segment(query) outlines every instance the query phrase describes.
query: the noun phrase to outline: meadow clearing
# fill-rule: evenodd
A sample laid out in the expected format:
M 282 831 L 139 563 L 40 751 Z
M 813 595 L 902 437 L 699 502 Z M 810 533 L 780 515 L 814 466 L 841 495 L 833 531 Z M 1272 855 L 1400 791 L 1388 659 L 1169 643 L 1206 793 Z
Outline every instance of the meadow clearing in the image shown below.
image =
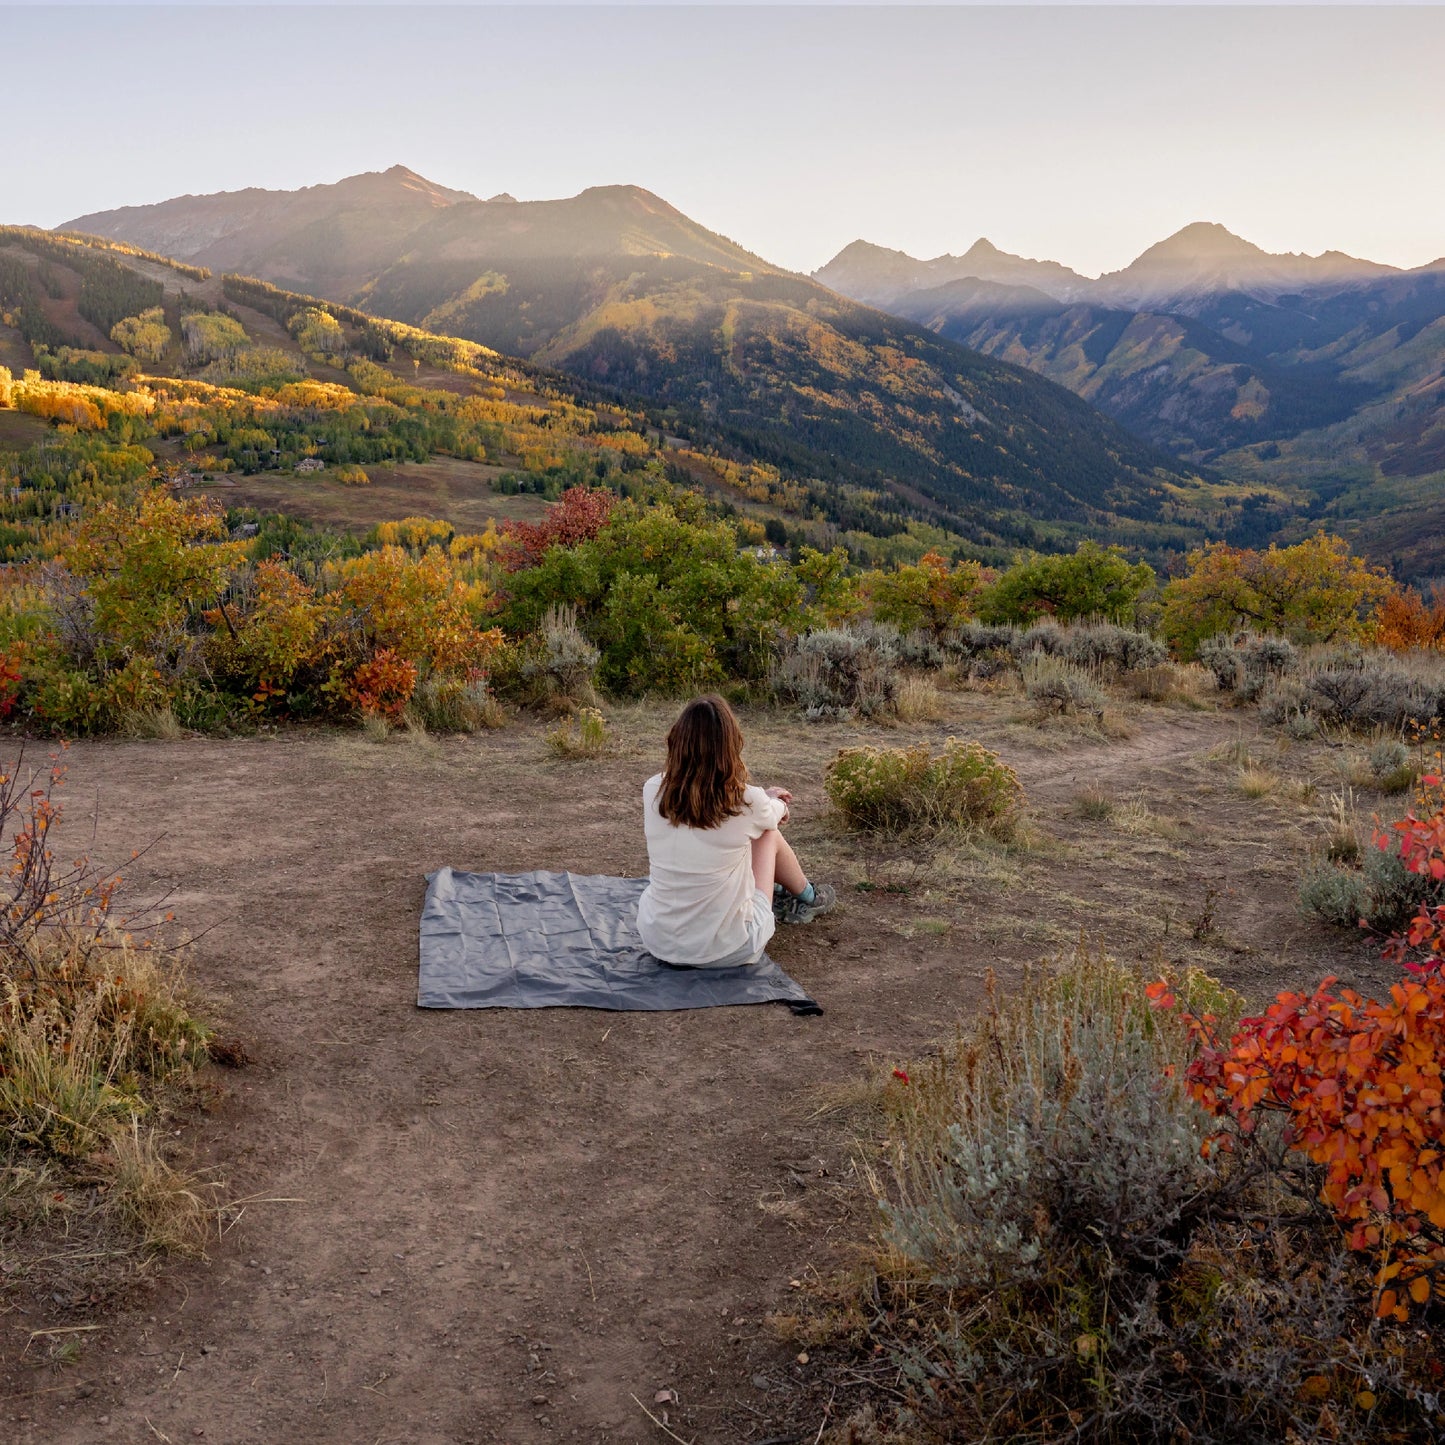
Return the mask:
M 601 758 L 558 758 L 537 719 L 462 738 L 291 729 L 246 738 L 79 742 L 68 751 L 66 837 L 90 833 L 98 861 L 123 865 L 135 845 L 152 845 L 125 873 L 135 893 L 162 892 L 196 940 L 191 975 L 220 1031 L 244 1045 L 242 1067 L 207 1066 L 195 1101 L 175 1117 L 176 1148 L 216 1185 L 217 1221 L 203 1261 L 138 1261 L 87 1231 L 85 1191 L 72 1190 L 9 1259 L 0 1371 L 0 1419 L 17 1442 L 182 1441 L 610 1442 L 814 1440 L 881 1384 L 842 1352 L 800 1348 L 787 1323 L 813 1288 L 855 1263 L 872 1215 L 857 1169 L 880 1145 L 870 1103 L 893 1065 L 922 1057 L 978 1009 L 990 968 L 1006 993 L 1028 963 L 1069 953 L 1083 933 L 1123 960 L 1201 965 L 1255 1003 L 1333 972 L 1377 992 L 1395 973 L 1361 937 L 1298 916 L 1295 880 L 1361 766 L 1359 745 L 1339 735 L 1298 742 L 1207 693 L 1167 706 L 1116 699 L 1106 731 L 1038 717 L 1009 682 L 934 692 L 919 720 L 892 726 L 803 720 L 778 710 L 743 712 L 754 776 L 796 790 L 793 840 L 815 875 L 837 881 L 844 902 L 835 915 L 778 937 L 774 955 L 824 1006 L 820 1019 L 768 1007 L 654 1015 L 574 1011 L 421 1013 L 413 1005 L 422 874 L 438 866 L 637 874 L 646 867 L 637 800 L 676 705 L 646 702 L 606 708 L 613 739 Z M 921 848 L 846 832 L 822 795 L 824 767 L 847 744 L 941 743 L 948 734 L 981 739 L 1016 769 L 1027 813 L 1015 843 L 965 837 Z M 1350 795 L 1361 818 L 1386 801 L 1360 786 Z

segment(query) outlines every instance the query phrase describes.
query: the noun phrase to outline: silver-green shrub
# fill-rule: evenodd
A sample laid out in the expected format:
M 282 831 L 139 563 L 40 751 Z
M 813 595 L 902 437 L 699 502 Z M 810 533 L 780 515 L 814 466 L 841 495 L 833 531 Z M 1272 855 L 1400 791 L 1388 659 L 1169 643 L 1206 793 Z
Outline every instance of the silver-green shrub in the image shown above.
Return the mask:
M 1298 907 L 1303 914 L 1337 926 L 1354 928 L 1362 922 L 1375 933 L 1390 934 L 1402 930 L 1423 906 L 1435 907 L 1445 902 L 1445 883 L 1407 870 L 1396 852 L 1372 847 L 1365 850 L 1362 866 L 1357 869 L 1322 860 L 1311 864 L 1302 875 L 1298 887 Z
M 1162 642 L 1147 633 L 1109 623 L 1079 625 L 1067 630 L 1062 641 L 1062 655 L 1078 666 L 1102 670 L 1108 669 L 1121 674 L 1161 665 L 1168 660 L 1168 650 Z
M 1309 866 L 1301 877 L 1298 886 L 1298 906 L 1301 914 L 1339 927 L 1357 927 L 1370 907 L 1370 889 L 1363 875 L 1355 869 L 1345 868 L 1326 861 L 1319 861 Z
M 1106 701 L 1105 694 L 1091 676 L 1080 668 L 1060 657 L 1036 654 L 1023 663 L 1022 671 L 1025 696 L 1046 712 L 1068 715 L 1102 716 Z
M 770 674 L 771 689 L 779 701 L 796 707 L 810 720 L 855 716 L 872 717 L 889 710 L 896 697 L 899 638 L 895 629 L 874 624 L 818 629 L 784 640 L 779 646 Z
M 1400 739 L 1380 739 L 1372 745 L 1368 753 L 1368 763 L 1372 776 L 1377 779 L 1385 778 L 1408 766 L 1410 758 L 1409 749 Z
M 983 1276 L 995 1286 L 1038 1278 L 1046 1254 L 1053 1265 L 1073 1250 L 1102 1251 L 1117 1261 L 1162 1261 L 1177 1250 L 1170 1232 L 1215 1172 L 1200 1150 L 1211 1124 L 1181 1086 L 1188 1045 L 1177 1018 L 1161 1017 L 1148 1003 L 1143 977 L 1105 957 L 1083 953 L 1064 970 L 1031 975 L 1014 997 L 995 1005 L 973 1035 L 944 1051 L 937 1066 L 916 1082 L 892 1154 L 894 1189 L 882 1202 L 888 1242 L 926 1270 L 932 1285 L 947 1289 Z

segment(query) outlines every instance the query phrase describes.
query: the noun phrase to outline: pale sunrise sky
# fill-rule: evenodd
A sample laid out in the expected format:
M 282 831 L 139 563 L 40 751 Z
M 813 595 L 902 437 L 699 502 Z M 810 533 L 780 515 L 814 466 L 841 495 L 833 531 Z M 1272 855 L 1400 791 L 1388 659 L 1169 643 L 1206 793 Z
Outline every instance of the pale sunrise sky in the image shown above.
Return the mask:
M 616 181 L 645 185 L 700 222 L 782 265 L 811 271 L 858 236 L 925 256 L 964 249 L 982 234 L 1006 250 L 1058 260 L 1089 274 L 1121 267 L 1148 245 L 1194 220 L 1215 220 L 1272 251 L 1341 250 L 1407 267 L 1445 256 L 1445 7 L 798 7 L 136 6 L 100 6 L 0 6 L 7 144 L 0 153 L 0 221 L 52 225 L 90 211 L 248 185 L 291 188 L 402 163 L 448 187 L 541 200 Z

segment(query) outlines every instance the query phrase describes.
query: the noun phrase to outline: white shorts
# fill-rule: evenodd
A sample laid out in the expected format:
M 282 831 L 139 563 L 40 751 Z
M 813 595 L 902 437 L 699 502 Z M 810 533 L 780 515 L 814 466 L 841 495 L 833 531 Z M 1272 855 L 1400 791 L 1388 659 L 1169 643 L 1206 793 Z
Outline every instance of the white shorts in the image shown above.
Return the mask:
M 761 890 L 754 889 L 751 914 L 747 921 L 748 938 L 739 948 L 721 958 L 692 966 L 710 968 L 740 967 L 754 963 L 759 959 L 776 929 L 771 898 Z

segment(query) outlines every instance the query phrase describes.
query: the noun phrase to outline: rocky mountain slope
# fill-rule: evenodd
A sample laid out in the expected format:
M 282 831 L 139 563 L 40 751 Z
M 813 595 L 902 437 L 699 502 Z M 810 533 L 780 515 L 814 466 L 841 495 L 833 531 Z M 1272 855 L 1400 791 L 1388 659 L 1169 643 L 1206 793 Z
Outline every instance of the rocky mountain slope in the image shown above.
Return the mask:
M 1304 490 L 1309 521 L 1336 521 L 1372 548 L 1420 567 L 1423 532 L 1439 537 L 1435 517 L 1445 496 L 1445 260 L 1407 272 L 1329 251 L 1319 256 L 1273 255 L 1217 226 L 1200 222 L 1148 249 L 1129 266 L 1091 282 L 1051 263 L 999 256 L 983 242 L 961 256 L 922 261 L 856 241 L 816 274 L 817 278 L 986 355 L 1024 366 L 1062 384 L 1163 449 L 1237 479 Z
M 223 266 L 536 360 L 661 408 L 666 425 L 778 465 L 789 475 L 886 489 L 924 519 L 938 520 L 985 546 L 1041 545 L 1087 531 L 1157 548 L 1183 545 L 1219 516 L 1219 491 L 1053 382 L 860 304 L 808 278 L 780 270 L 636 186 L 597 187 L 557 202 L 478 201 L 432 186 L 400 168 L 298 193 L 260 193 L 240 208 L 227 197 L 190 198 L 76 219 L 72 226 L 159 250 L 163 241 L 184 259 Z

